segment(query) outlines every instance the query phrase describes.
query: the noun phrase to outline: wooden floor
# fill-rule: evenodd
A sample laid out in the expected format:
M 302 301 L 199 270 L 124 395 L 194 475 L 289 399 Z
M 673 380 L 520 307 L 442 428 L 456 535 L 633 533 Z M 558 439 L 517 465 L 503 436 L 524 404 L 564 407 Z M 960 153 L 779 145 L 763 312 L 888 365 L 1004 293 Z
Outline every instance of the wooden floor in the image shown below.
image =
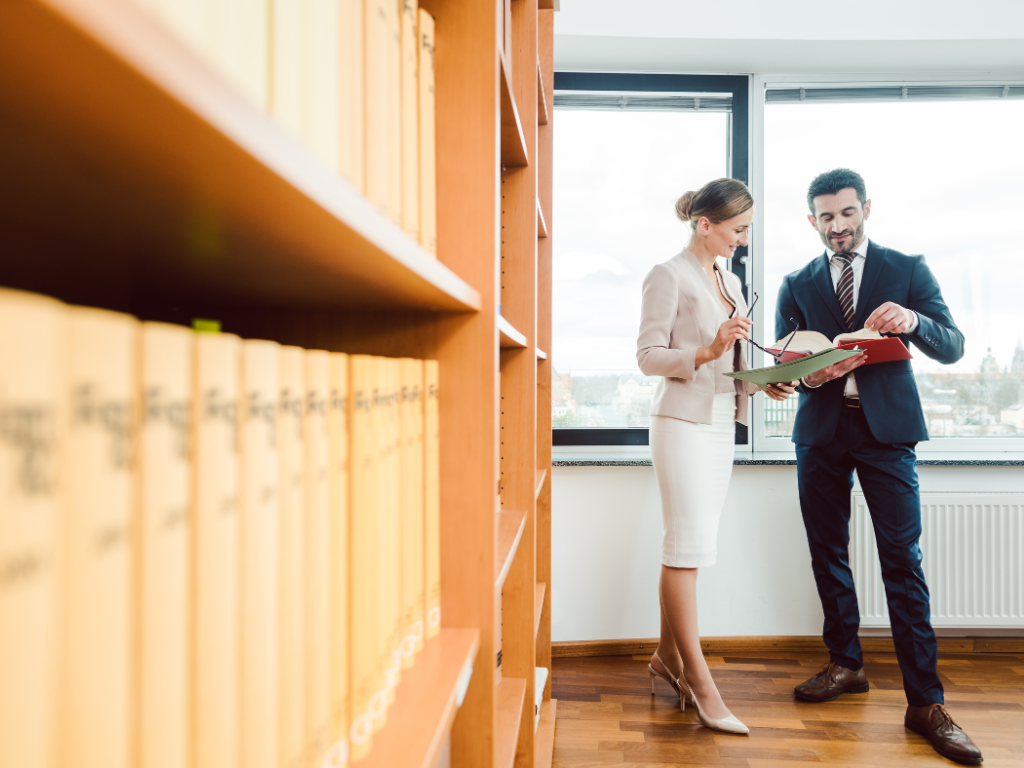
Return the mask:
M 553 660 L 552 697 L 558 699 L 553 768 L 632 766 L 734 766 L 738 768 L 782 768 L 786 766 L 831 765 L 849 768 L 956 765 L 936 754 L 926 740 L 903 727 L 906 703 L 899 670 L 893 653 L 864 654 L 871 690 L 866 694 L 841 696 L 837 701 L 823 704 L 798 703 L 791 694 L 793 686 L 817 673 L 825 659 L 821 654 L 783 654 L 707 656 L 712 673 L 729 708 L 752 729 L 749 737 L 717 733 L 701 726 L 692 707 L 682 714 L 670 686 L 658 679 L 656 696 L 651 697 L 646 656 L 559 658 Z M 944 654 L 938 662 L 949 712 L 982 749 L 985 768 L 1024 767 L 1024 654 Z

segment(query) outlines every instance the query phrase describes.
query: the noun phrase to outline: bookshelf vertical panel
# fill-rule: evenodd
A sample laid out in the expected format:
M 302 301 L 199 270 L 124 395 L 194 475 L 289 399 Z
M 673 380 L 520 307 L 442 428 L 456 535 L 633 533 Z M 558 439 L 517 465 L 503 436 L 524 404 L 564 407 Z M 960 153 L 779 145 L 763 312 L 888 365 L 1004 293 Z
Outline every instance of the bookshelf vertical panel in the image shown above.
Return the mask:
M 553 222 L 553 134 L 555 118 L 553 109 L 548 112 L 547 123 L 537 128 L 537 139 L 538 199 L 546 217 L 548 237 L 537 240 L 537 322 L 536 345 L 548 353 L 547 359 L 537 360 L 537 469 L 548 470 L 536 503 L 536 537 L 537 581 L 547 583 L 546 596 L 536 641 L 536 666 L 551 668 L 551 608 L 554 586 L 551 580 L 551 429 L 552 359 L 552 247 L 554 235 Z M 553 41 L 554 10 L 539 10 L 538 15 L 538 56 L 544 92 L 553 95 Z M 550 699 L 550 674 L 543 694 L 545 699 Z
M 495 706 L 496 603 L 493 577 L 495 565 L 498 457 L 498 352 L 496 327 L 499 164 L 499 103 L 496 5 L 489 3 L 467 3 L 456 0 L 424 0 L 421 5 L 435 17 L 435 82 L 437 173 L 437 234 L 439 259 L 481 294 L 481 311 L 476 315 L 443 317 L 438 323 L 438 355 L 441 365 L 441 548 L 442 624 L 449 626 L 472 626 L 480 628 L 480 649 L 463 706 L 451 732 L 451 764 L 456 768 L 494 765 L 495 753 Z
M 524 167 L 509 168 L 502 172 L 501 212 L 501 298 L 503 314 L 527 337 L 527 348 L 505 353 L 502 371 L 502 505 L 508 508 L 526 511 L 525 531 L 502 596 L 503 675 L 525 678 L 526 688 L 514 762 L 516 768 L 531 768 L 534 760 L 534 742 L 536 551 L 537 368 L 536 363 L 537 327 L 537 166 L 533 163 Z M 515 0 L 511 3 L 512 29 L 511 50 L 512 94 L 521 119 L 526 157 L 536 158 L 537 140 L 537 12 L 537 0 Z

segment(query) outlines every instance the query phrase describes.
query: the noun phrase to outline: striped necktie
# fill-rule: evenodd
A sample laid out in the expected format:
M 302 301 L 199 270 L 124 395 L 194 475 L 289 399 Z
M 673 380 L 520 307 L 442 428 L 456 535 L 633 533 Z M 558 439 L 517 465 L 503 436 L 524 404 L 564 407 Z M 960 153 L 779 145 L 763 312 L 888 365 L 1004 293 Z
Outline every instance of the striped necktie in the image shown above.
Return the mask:
M 845 320 L 847 330 L 851 332 L 855 313 L 854 298 L 854 275 L 852 265 L 853 254 L 844 254 L 836 253 L 834 257 L 842 266 L 842 272 L 836 287 L 837 299 Z

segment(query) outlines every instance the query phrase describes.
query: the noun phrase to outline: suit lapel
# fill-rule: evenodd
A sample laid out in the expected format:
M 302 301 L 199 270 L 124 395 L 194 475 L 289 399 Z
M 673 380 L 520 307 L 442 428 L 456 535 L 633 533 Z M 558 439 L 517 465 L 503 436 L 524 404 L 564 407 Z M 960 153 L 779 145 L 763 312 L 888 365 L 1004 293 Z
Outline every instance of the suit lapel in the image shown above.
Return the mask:
M 812 263 L 812 278 L 823 300 L 836 320 L 841 329 L 845 329 L 846 325 L 842 312 L 839 306 L 829 267 L 828 255 L 826 253 Z
M 854 319 L 853 331 L 862 328 L 865 320 L 869 313 L 869 306 L 873 312 L 874 307 L 869 301 L 884 264 L 884 249 L 876 246 L 869 239 L 867 252 L 865 256 L 865 264 L 857 299 L 857 307 Z

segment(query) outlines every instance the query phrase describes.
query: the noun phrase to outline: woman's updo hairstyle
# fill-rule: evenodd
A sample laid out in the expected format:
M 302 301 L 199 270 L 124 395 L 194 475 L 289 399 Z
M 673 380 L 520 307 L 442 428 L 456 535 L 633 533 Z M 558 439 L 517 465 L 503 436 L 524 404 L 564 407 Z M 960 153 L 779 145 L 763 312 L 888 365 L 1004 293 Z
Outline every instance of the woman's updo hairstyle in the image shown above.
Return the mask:
M 675 210 L 679 219 L 695 226 L 701 217 L 706 217 L 712 224 L 718 224 L 750 209 L 754 202 L 748 187 L 741 181 L 729 178 L 721 178 L 709 182 L 696 192 L 688 191 L 676 201 Z

